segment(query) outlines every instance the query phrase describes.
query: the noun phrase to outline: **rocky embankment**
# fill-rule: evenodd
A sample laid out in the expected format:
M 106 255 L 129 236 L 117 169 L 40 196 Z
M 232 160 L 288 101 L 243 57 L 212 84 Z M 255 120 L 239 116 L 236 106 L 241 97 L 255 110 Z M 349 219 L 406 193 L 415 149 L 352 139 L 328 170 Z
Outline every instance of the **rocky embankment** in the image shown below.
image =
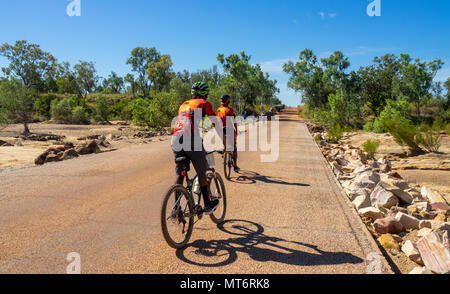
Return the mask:
M 141 144 L 147 144 L 154 141 L 164 141 L 171 133 L 169 128 L 165 128 L 159 131 L 153 131 L 148 128 L 144 129 L 126 125 L 125 123 L 120 123 L 110 126 L 89 126 L 67 125 L 37 124 L 33 126 L 37 133 L 22 134 L 20 126 L 13 125 L 8 129 L 0 133 L 0 171 L 16 167 L 24 167 L 32 164 L 41 165 L 51 162 L 56 162 L 76 158 L 83 155 L 92 154 L 115 150 Z
M 76 158 L 81 155 L 94 154 L 100 153 L 109 148 L 111 144 L 108 142 L 104 136 L 92 136 L 89 138 L 79 138 L 82 139 L 86 139 L 90 141 L 76 145 L 76 146 L 71 142 L 58 142 L 61 144 L 57 144 L 49 148 L 35 159 L 35 165 L 42 165 L 51 162 L 56 162 Z
M 392 164 L 387 158 L 371 159 L 360 149 L 348 144 L 333 144 L 329 142 L 324 128 L 307 123 L 308 128 L 311 134 L 316 140 L 331 168 L 354 207 L 370 231 L 402 272 L 416 274 L 450 274 L 450 206 L 440 193 L 425 186 L 412 185 L 405 180 L 396 172 L 392 170 Z
M 63 137 L 57 138 L 61 141 L 57 141 L 54 146 L 50 146 L 47 150 L 37 157 L 34 162 L 37 165 L 42 165 L 46 163 L 66 160 L 76 158 L 82 155 L 95 154 L 107 151 L 112 151 L 110 141 L 120 141 L 127 137 L 123 137 L 110 134 L 106 136 L 100 135 L 91 135 L 78 138 L 77 141 L 81 141 L 84 143 L 79 143 L 75 145 L 71 142 L 62 142 Z M 170 134 L 167 129 L 160 132 L 142 131 L 135 132 L 132 136 L 133 139 L 147 139 L 162 136 L 166 136 Z

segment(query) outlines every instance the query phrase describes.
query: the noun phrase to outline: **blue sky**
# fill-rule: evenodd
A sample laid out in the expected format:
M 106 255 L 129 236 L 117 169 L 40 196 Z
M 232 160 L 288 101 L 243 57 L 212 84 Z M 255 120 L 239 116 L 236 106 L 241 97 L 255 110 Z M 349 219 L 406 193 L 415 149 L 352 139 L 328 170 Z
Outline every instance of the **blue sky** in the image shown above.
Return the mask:
M 50 52 L 60 61 L 68 61 L 74 64 L 80 60 L 95 61 L 99 74 L 106 77 L 112 70 L 122 75 L 131 72 L 125 61 L 135 46 L 157 47 L 160 52 L 171 55 L 176 71 L 187 69 L 191 71 L 210 67 L 217 63 L 216 58 L 218 53 L 230 54 L 243 51 L 252 56 L 252 63 L 260 63 L 271 76 L 279 81 L 278 85 L 281 90 L 279 97 L 288 105 L 299 105 L 299 95 L 287 89 L 286 84 L 288 77 L 281 70 L 281 65 L 288 60 L 295 60 L 302 49 L 309 48 L 322 58 L 335 50 L 341 50 L 349 57 L 353 68 L 369 64 L 374 57 L 388 53 L 408 53 L 412 56 L 426 60 L 440 58 L 446 63 L 436 79 L 443 80 L 450 76 L 450 0 L 381 0 L 381 17 L 369 17 L 365 11 L 371 0 L 229 0 L 225 1 L 183 0 L 81 0 L 81 17 L 70 17 L 65 13 L 69 0 L 0 0 L 0 43 L 11 43 L 23 39 L 40 44 L 43 49 Z M 0 56 L 0 66 L 5 66 L 6 60 Z

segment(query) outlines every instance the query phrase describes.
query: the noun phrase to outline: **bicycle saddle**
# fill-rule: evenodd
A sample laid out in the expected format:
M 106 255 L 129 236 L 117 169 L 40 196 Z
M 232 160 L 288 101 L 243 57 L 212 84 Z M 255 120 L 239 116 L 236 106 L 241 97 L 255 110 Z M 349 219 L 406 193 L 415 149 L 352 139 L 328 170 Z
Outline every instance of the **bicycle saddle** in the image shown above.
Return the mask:
M 187 161 L 189 159 L 186 157 L 178 157 L 180 158 L 176 158 L 175 162 L 178 163 Z

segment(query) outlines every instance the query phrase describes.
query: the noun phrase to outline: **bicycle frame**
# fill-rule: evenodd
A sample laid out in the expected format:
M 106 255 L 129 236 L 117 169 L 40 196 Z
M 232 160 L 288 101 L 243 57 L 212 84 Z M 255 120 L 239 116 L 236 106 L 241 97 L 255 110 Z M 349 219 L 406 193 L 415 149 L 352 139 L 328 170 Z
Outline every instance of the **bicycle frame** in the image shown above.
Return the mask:
M 228 163 L 229 163 L 233 164 L 234 162 L 233 156 L 233 152 L 232 151 L 228 151 L 225 153 L 228 153 Z
M 184 171 L 184 176 L 186 180 L 186 189 L 188 190 L 189 194 L 188 196 L 192 199 L 195 205 L 196 206 L 200 205 L 201 197 L 198 198 L 198 204 L 196 201 L 193 194 L 193 185 L 198 176 L 196 173 L 192 179 L 189 178 L 189 175 L 187 171 Z M 186 214 L 187 217 L 198 216 L 198 214 L 194 212 L 190 214 Z M 215 169 L 211 167 L 208 167 L 207 171 L 211 171 L 211 172 L 215 173 Z M 184 208 L 183 212 L 186 213 L 186 210 L 188 206 L 188 202 L 187 202 Z M 180 199 L 179 199 L 175 202 L 174 207 L 178 204 L 181 198 L 180 196 Z M 213 153 L 218 151 L 216 151 L 208 153 L 209 154 Z

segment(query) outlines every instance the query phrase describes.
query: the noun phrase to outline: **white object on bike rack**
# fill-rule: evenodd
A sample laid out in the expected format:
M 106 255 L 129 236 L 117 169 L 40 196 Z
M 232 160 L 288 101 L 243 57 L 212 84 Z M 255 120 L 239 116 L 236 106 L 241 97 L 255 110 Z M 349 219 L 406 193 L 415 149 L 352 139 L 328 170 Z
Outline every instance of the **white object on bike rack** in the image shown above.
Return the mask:
M 194 181 L 192 190 L 193 192 L 194 193 L 198 195 L 200 195 L 201 191 L 200 185 L 199 184 L 199 180 L 197 176 L 196 179 Z

